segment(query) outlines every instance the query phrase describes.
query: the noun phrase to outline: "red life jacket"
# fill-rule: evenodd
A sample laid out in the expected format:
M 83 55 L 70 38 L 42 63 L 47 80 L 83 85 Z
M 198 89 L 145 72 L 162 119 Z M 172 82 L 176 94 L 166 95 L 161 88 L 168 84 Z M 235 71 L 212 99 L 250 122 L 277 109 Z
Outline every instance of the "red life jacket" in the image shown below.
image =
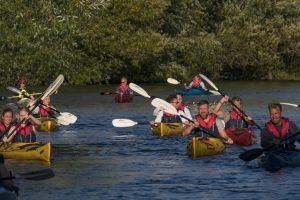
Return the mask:
M 276 138 L 280 138 L 285 136 L 287 134 L 288 130 L 290 127 L 290 123 L 288 118 L 283 118 L 282 121 L 281 128 L 281 132 L 278 132 L 278 131 L 273 123 L 270 121 L 266 123 L 266 126 L 269 132 L 273 134 Z
M 215 124 L 216 120 L 216 116 L 217 117 L 214 113 L 212 114 L 211 114 L 210 118 L 207 123 L 202 119 L 200 115 L 196 115 L 196 118 L 197 120 L 203 128 L 213 128 L 211 127 Z
M 44 108 L 46 107 L 40 106 L 39 107 L 39 111 L 38 111 L 41 117 L 49 116 L 50 114 L 50 108 L 48 107 Z
M 0 131 L 1 133 L 5 132 L 6 128 L 6 126 L 2 123 L 4 122 L 0 122 Z
M 166 112 L 163 112 L 163 115 L 170 117 L 175 116 L 177 116 Z
M 120 84 L 119 87 L 120 91 L 123 93 L 124 93 L 128 90 L 129 86 L 130 85 L 124 85 Z
M 26 124 L 26 126 L 25 127 L 19 126 L 16 130 L 17 134 L 24 135 L 22 136 L 27 136 L 31 134 L 32 129 L 32 125 L 30 124 Z
M 185 107 L 184 103 L 181 102 L 178 106 L 177 111 L 181 110 L 184 111 L 184 107 Z
M 242 119 L 243 114 L 242 113 L 238 113 L 235 111 L 231 110 L 230 113 L 231 118 L 234 120 L 238 120 Z

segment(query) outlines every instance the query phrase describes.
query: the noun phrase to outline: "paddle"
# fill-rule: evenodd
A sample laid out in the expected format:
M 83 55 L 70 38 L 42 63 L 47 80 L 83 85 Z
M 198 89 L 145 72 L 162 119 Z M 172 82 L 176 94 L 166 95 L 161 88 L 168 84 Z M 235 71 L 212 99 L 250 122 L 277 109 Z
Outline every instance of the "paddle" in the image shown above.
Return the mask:
M 168 78 L 167 81 L 168 83 L 176 85 L 181 84 L 185 84 L 178 81 L 177 80 L 172 78 Z M 214 95 L 222 95 L 217 91 L 213 90 L 209 90 L 207 91 Z
M 210 85 L 224 97 L 226 95 L 221 91 L 219 90 L 213 82 L 204 75 L 202 74 L 198 74 Z M 246 121 L 244 117 L 244 116 L 247 117 L 249 116 L 244 112 L 238 107 L 237 107 L 231 99 L 229 99 L 228 102 L 233 106 L 240 112 L 244 115 L 242 116 L 241 117 Z M 262 130 L 262 128 L 253 120 L 250 121 L 259 129 Z
M 299 104 L 285 103 L 279 103 L 282 105 L 286 105 L 296 107 L 300 107 L 300 105 Z
M 18 173 L 18 174 L 20 177 L 17 178 L 21 178 L 29 180 L 43 180 L 51 178 L 55 176 L 54 172 L 53 170 L 48 168 L 49 169 L 45 169 L 36 171 L 27 172 L 23 173 Z M 10 177 L 6 177 L 0 178 L 0 181 L 7 180 L 15 179 L 17 177 L 13 176 L 8 176 Z
M 240 159 L 246 161 L 250 161 L 260 156 L 265 151 L 270 149 L 275 145 L 273 144 L 268 147 L 264 148 L 257 148 L 246 151 L 240 154 L 239 157 Z M 298 133 L 295 133 L 291 135 L 280 140 L 280 144 L 283 144 L 283 142 L 288 140 L 300 134 L 300 132 L 296 132 Z
M 129 119 L 115 119 L 113 120 L 112 121 L 112 125 L 115 127 L 131 127 L 138 124 L 144 124 L 142 125 L 148 124 L 150 123 L 139 123 Z
M 144 89 L 137 85 L 133 83 L 130 83 L 129 86 L 130 89 L 139 94 L 142 96 L 146 97 L 147 98 L 152 99 L 156 97 L 154 96 L 150 96 Z
M 28 114 L 29 116 L 33 111 L 38 105 L 38 102 L 42 101 L 44 99 L 48 96 L 52 95 L 60 86 L 63 82 L 64 80 L 64 76 L 61 74 L 60 74 L 53 83 L 52 82 L 49 86 L 33 103 L 34 106 L 33 106 Z M 5 133 L 7 133 L 14 124 L 15 128 L 15 129 L 11 131 L 7 138 L 10 138 L 11 135 L 14 134 L 15 131 L 26 119 L 21 120 L 19 123 L 15 124 L 17 121 L 17 119 L 15 119 L 11 124 L 11 125 L 7 127 L 5 131 L 1 134 L 0 133 L 0 138 L 2 138 Z M 28 108 L 31 106 L 27 106 Z
M 58 121 L 58 123 L 62 124 L 63 125 L 67 125 L 75 123 L 77 121 L 77 117 L 71 113 L 65 112 L 61 112 L 58 110 L 50 106 L 49 107 L 50 109 L 59 114 L 61 115 L 57 117 L 56 117 Z M 10 89 L 9 90 L 13 91 L 19 94 L 23 93 L 18 89 L 13 87 L 8 86 L 10 87 L 6 87 Z M 25 96 L 23 97 L 30 98 L 30 97 L 25 94 L 21 94 Z M 47 106 L 40 101 L 39 104 L 40 104 L 44 106 Z M 36 94 L 38 94 L 37 92 Z

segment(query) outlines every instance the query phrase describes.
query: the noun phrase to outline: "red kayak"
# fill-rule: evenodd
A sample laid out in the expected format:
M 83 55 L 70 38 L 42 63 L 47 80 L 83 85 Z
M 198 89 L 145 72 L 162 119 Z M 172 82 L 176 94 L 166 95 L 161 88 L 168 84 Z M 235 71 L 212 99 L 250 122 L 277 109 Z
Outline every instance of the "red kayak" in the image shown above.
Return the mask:
M 243 146 L 249 146 L 256 143 L 257 141 L 257 139 L 255 133 L 251 130 L 253 129 L 245 128 L 241 129 L 231 128 L 227 128 L 226 131 L 227 135 L 233 140 L 234 144 L 240 145 Z
M 120 95 L 122 94 L 116 94 L 115 97 L 115 102 L 120 103 L 125 103 L 132 102 L 133 100 L 133 94 L 126 94 Z

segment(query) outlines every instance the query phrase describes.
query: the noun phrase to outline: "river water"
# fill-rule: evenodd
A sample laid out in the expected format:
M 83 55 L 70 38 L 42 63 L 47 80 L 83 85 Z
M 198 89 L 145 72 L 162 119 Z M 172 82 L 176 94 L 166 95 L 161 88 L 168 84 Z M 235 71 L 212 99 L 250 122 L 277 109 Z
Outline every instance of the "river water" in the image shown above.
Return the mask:
M 19 172 L 43 169 L 49 167 L 55 171 L 55 177 L 47 180 L 37 181 L 24 180 L 20 178 L 15 180 L 20 189 L 20 199 L 28 200 L 37 199 L 49 200 L 68 199 L 218 199 L 300 199 L 300 168 L 286 168 L 274 173 L 258 168 L 255 161 L 245 163 L 237 157 L 243 150 L 236 146 L 226 146 L 225 154 L 194 160 L 186 155 L 186 146 L 191 137 L 180 137 L 160 138 L 152 135 L 149 126 L 144 124 L 153 118 L 152 114 L 153 108 L 149 99 L 142 97 L 135 97 L 134 102 L 127 104 L 115 104 L 112 95 L 100 96 L 99 91 L 114 91 L 115 86 L 102 86 L 68 87 L 62 86 L 57 94 L 52 96 L 52 102 L 60 111 L 72 113 L 79 117 L 77 123 L 72 125 L 63 127 L 57 132 L 50 134 L 38 134 L 38 140 L 52 142 L 52 158 L 51 163 L 36 161 L 25 161 L 6 160 L 7 166 L 15 174 Z M 231 96 L 238 95 L 244 100 L 244 108 L 259 125 L 263 126 L 268 119 L 267 104 L 274 101 L 300 103 L 300 82 L 216 82 L 220 89 Z M 151 95 L 164 98 L 175 90 L 175 86 L 165 84 L 147 85 L 140 85 Z M 117 118 L 126 118 L 142 123 L 129 128 L 116 128 L 112 126 L 111 121 Z M 292 107 L 284 107 L 284 114 L 300 126 L 300 109 Z M 220 97 L 189 97 L 184 99 L 187 105 L 194 111 L 193 103 L 203 98 L 212 101 L 218 101 Z M 2 87 L 0 95 L 10 95 Z M 1 101 L 0 106 L 3 107 L 7 102 Z M 45 88 L 35 88 L 36 91 L 41 91 Z M 255 130 L 259 137 L 259 132 Z

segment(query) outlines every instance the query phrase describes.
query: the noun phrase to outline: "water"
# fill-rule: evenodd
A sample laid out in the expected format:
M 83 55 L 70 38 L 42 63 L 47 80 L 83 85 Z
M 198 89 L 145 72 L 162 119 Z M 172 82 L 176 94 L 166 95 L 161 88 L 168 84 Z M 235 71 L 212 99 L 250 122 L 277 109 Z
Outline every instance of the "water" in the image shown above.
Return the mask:
M 153 136 L 148 125 L 140 124 L 133 127 L 121 129 L 112 127 L 111 123 L 112 119 L 121 118 L 127 118 L 142 123 L 147 122 L 153 118 L 152 114 L 153 108 L 150 104 L 151 100 L 137 96 L 132 104 L 117 104 L 113 102 L 113 96 L 100 96 L 98 91 L 114 91 L 114 86 L 87 86 L 83 87 L 62 87 L 57 95 L 53 96 L 52 101 L 59 110 L 72 113 L 79 117 L 76 124 L 61 128 L 58 132 L 50 134 L 39 134 L 38 139 L 44 141 L 52 141 L 52 158 L 51 163 L 36 161 L 29 161 L 23 162 L 12 160 L 7 160 L 7 167 L 15 173 L 41 169 L 49 167 L 55 171 L 55 178 L 39 181 L 24 180 L 20 178 L 15 180 L 16 184 L 20 187 L 20 199 L 41 199 L 45 200 L 70 199 L 199 199 L 300 199 L 300 168 L 286 168 L 275 173 L 271 173 L 258 168 L 255 161 L 247 163 L 242 161 L 237 157 L 243 150 L 235 146 L 227 146 L 225 154 L 193 160 L 186 155 L 186 145 L 191 137 L 183 137 L 161 138 Z M 223 82 L 217 84 L 223 91 L 231 96 L 238 95 L 244 100 L 245 109 L 259 125 L 263 126 L 268 119 L 267 104 L 274 101 L 281 101 L 295 103 L 300 103 L 300 82 Z M 151 95 L 159 96 L 164 98 L 177 87 L 162 83 L 161 85 L 140 85 Z M 300 126 L 299 109 L 285 106 L 284 114 Z M 184 100 L 193 110 L 193 105 L 199 98 L 189 97 Z M 201 97 L 216 102 L 221 97 Z M 10 95 L 3 88 L 0 95 Z M 1 102 L 0 106 L 3 107 L 5 102 Z M 37 87 L 37 92 L 43 89 Z

